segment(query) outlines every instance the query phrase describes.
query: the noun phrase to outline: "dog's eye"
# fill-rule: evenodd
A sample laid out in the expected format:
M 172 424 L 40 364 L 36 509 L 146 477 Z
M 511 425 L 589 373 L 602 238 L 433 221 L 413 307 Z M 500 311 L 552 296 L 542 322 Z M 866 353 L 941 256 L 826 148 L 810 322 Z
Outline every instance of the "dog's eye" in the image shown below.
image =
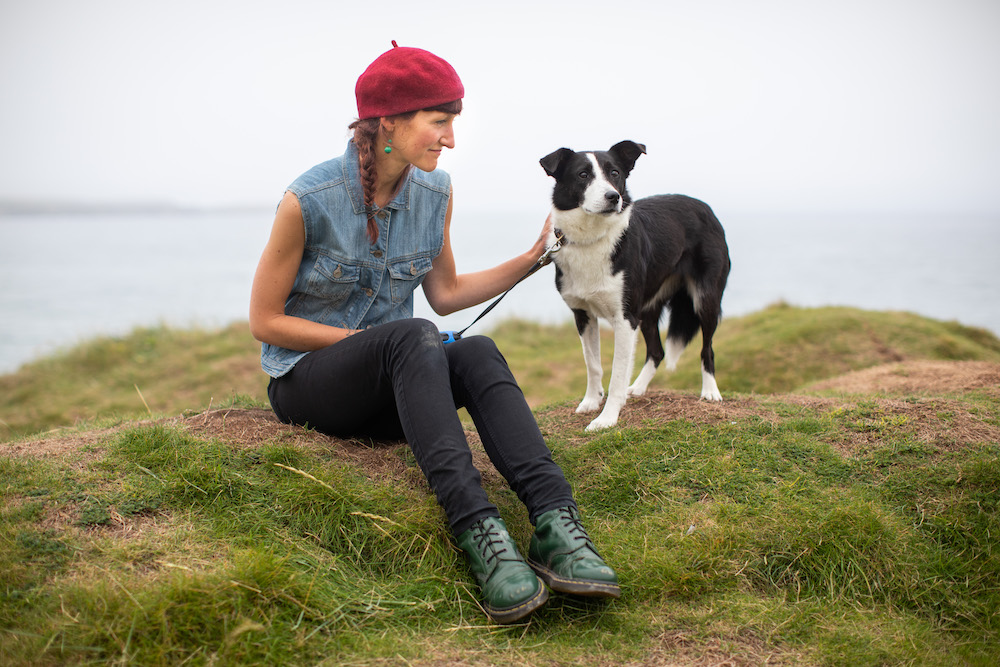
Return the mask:
M 581 178 L 585 178 L 589 177 L 589 172 L 585 170 L 581 172 L 577 175 Z
M 612 170 L 610 173 L 611 176 L 615 178 L 617 178 L 620 174 L 618 170 Z

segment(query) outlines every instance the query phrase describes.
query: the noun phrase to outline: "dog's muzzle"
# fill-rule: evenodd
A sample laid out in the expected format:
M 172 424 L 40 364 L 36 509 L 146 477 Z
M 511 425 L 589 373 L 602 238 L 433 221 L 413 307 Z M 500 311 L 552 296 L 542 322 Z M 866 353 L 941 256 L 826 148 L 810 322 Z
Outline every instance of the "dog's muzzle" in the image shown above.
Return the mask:
M 614 190 L 609 190 L 604 195 L 606 206 L 602 212 L 610 214 L 611 213 L 620 213 L 622 209 L 622 199 L 620 194 Z

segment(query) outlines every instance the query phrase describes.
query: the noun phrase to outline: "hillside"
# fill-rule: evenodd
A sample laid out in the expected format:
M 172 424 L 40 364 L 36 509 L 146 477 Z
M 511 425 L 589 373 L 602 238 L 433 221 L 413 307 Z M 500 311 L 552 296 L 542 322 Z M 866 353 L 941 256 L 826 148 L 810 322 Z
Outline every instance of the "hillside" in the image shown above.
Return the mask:
M 12 374 L 0 376 L 0 442 L 51 428 L 66 428 L 98 417 L 111 420 L 206 409 L 235 400 L 266 403 L 266 378 L 259 367 L 259 346 L 251 337 L 244 321 L 218 331 L 139 328 L 127 336 L 99 338 L 29 364 Z M 842 307 L 802 308 L 778 305 L 745 317 L 724 319 L 714 340 L 719 387 L 726 392 L 766 394 L 794 392 L 815 383 L 851 372 L 899 362 L 934 361 L 963 361 L 1000 362 L 1000 340 L 988 331 L 902 313 L 874 312 Z M 555 327 L 514 320 L 502 322 L 489 333 L 503 352 L 533 408 L 581 398 L 586 380 L 579 341 L 571 324 Z M 701 383 L 697 339 L 684 354 L 675 373 L 659 372 L 650 387 L 696 393 Z M 608 380 L 613 344 L 608 330 L 601 343 Z M 645 352 L 641 340 L 636 355 L 636 366 L 641 365 Z
M 976 392 L 988 398 L 1000 399 L 1000 363 L 978 362 L 904 362 L 884 365 L 811 384 L 812 391 L 843 392 L 843 396 L 827 397 L 810 394 L 788 394 L 776 396 L 739 396 L 720 403 L 701 401 L 696 395 L 658 390 L 628 401 L 619 424 L 623 429 L 681 421 L 707 425 L 756 419 L 780 422 L 780 412 L 793 408 L 818 417 L 840 411 L 856 411 L 861 403 L 868 405 L 880 418 L 907 424 L 913 440 L 945 448 L 963 448 L 982 443 L 1000 443 L 1000 425 L 983 420 L 978 410 L 968 410 L 963 401 L 945 397 Z M 371 478 L 390 479 L 407 471 L 400 457 L 406 449 L 405 443 L 383 443 L 381 447 L 339 439 L 279 422 L 268 407 L 223 407 L 173 418 L 164 418 L 9 443 L 2 451 L 10 455 L 62 459 L 99 458 L 101 442 L 123 427 L 154 423 L 177 427 L 198 437 L 219 439 L 235 447 L 256 448 L 276 439 L 341 457 Z M 583 430 L 593 416 L 577 415 L 570 404 L 542 409 L 538 418 L 548 424 L 558 423 L 567 431 Z M 844 455 L 857 455 L 873 439 L 866 427 L 845 433 L 836 448 Z M 465 432 L 473 447 L 478 467 L 488 475 L 500 480 L 481 447 L 475 429 Z
M 95 342 L 122 351 L 124 360 L 94 367 L 90 377 L 140 405 L 128 415 L 87 412 L 48 385 L 52 405 L 63 405 L 70 426 L 0 443 L 0 580 L 0 653 L 8 664 L 600 664 L 661 665 L 851 664 L 991 664 L 1000 649 L 1000 532 L 1000 342 L 986 332 L 899 314 L 780 307 L 728 322 L 716 345 L 724 403 L 697 401 L 697 368 L 659 377 L 651 394 L 628 401 L 619 428 L 594 435 L 583 431 L 590 418 L 573 412 L 583 381 L 573 331 L 506 322 L 494 334 L 536 406 L 540 425 L 573 485 L 594 539 L 622 578 L 623 599 L 605 605 L 557 596 L 529 622 L 509 629 L 489 625 L 476 607 L 476 586 L 447 538 L 441 515 L 405 444 L 345 441 L 277 422 L 254 388 L 209 387 L 209 399 L 163 409 L 156 407 L 166 381 L 154 381 L 159 366 L 193 368 L 169 349 L 190 350 L 191 337 L 239 339 L 238 332 L 138 332 L 144 357 L 136 363 L 134 340 Z M 467 433 L 485 483 L 522 545 L 531 533 L 522 510 L 486 457 L 471 426 Z M 61 374 L 95 354 L 81 349 L 19 371 L 20 385 Z M 248 352 L 240 344 L 203 345 L 229 351 L 199 364 L 228 369 L 230 383 L 241 382 Z M 779 338 L 787 360 L 810 359 L 796 371 L 774 361 Z M 755 388 L 791 382 L 782 392 Z

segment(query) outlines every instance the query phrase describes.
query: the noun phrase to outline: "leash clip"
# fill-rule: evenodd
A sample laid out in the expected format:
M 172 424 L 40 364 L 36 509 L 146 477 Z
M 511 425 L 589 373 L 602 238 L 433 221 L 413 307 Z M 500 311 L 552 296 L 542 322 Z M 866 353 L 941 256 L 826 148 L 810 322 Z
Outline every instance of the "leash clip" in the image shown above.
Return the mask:
M 550 263 L 552 260 L 551 256 L 561 249 L 564 236 L 560 235 L 552 245 L 548 247 L 538 260 L 538 264 L 543 267 Z

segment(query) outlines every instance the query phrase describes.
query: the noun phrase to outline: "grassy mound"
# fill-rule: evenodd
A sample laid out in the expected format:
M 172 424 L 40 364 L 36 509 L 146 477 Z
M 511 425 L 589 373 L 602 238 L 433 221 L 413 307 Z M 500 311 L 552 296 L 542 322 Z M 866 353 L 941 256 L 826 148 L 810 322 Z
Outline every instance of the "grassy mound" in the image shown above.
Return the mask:
M 649 395 L 628 402 L 619 428 L 593 435 L 583 430 L 591 417 L 573 412 L 585 384 L 582 358 L 573 328 L 507 322 L 493 333 L 531 399 L 555 457 L 569 477 L 592 536 L 623 582 L 620 601 L 597 602 L 557 595 L 526 623 L 513 627 L 491 626 L 478 608 L 475 582 L 449 541 L 443 517 L 405 444 L 348 442 L 277 422 L 265 405 L 254 345 L 241 325 L 217 333 L 155 330 L 90 343 L 0 378 L 6 442 L 0 443 L 0 655 L 11 665 L 119 664 L 992 664 L 1000 645 L 1000 341 L 986 332 L 904 314 L 778 307 L 722 324 L 716 345 L 723 404 L 697 401 L 700 379 L 694 347 L 674 375 L 659 374 Z M 470 427 L 474 459 L 516 539 L 526 546 L 531 529 L 525 511 L 490 464 Z

